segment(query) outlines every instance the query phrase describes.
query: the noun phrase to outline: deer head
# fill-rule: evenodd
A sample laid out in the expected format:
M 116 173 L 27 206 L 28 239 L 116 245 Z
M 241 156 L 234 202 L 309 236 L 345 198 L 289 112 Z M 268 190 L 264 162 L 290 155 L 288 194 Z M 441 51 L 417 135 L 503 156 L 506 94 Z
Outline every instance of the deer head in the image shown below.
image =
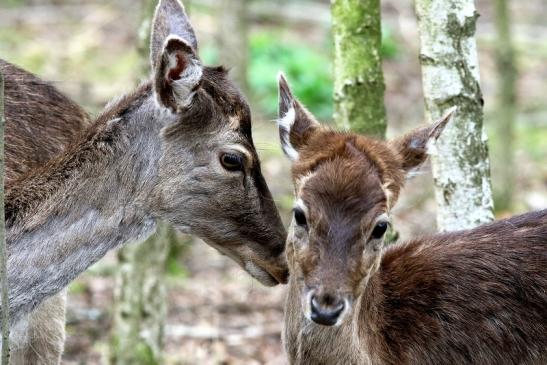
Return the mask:
M 383 242 L 383 237 L 390 223 L 389 210 L 396 202 L 406 175 L 426 161 L 428 142 L 438 137 L 449 119 L 449 114 L 430 126 L 417 129 L 400 138 L 388 142 L 346 132 L 340 132 L 319 124 L 298 100 L 294 98 L 284 77 L 279 75 L 279 131 L 282 148 L 291 161 L 295 197 L 294 218 L 291 224 L 287 241 L 287 253 L 292 280 L 296 282 L 301 292 L 303 311 L 307 318 L 323 325 L 340 325 L 351 311 L 353 303 L 361 293 L 370 275 L 378 268 Z
M 198 44 L 194 32 L 182 5 L 176 0 L 161 0 L 156 10 L 151 37 L 152 95 L 155 101 L 153 108 L 154 122 L 160 126 L 160 147 L 161 153 L 157 182 L 152 193 L 151 210 L 160 218 L 172 223 L 175 227 L 198 236 L 221 252 L 231 257 L 253 276 L 266 285 L 274 285 L 280 282 L 286 282 L 287 272 L 284 253 L 285 231 L 270 192 L 262 175 L 258 156 L 252 140 L 250 109 L 245 99 L 229 79 L 225 68 L 203 66 L 198 54 Z

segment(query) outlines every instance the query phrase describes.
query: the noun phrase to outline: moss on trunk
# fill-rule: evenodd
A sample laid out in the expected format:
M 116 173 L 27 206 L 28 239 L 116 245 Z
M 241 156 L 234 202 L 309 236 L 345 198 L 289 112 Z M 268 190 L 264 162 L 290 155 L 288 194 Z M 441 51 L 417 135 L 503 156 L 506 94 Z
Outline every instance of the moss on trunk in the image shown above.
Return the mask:
M 333 0 L 331 4 L 335 52 L 334 59 L 334 96 L 335 108 L 334 119 L 339 126 L 357 132 L 384 138 L 386 129 L 386 118 L 384 102 L 384 85 L 381 54 L 381 25 L 380 0 Z

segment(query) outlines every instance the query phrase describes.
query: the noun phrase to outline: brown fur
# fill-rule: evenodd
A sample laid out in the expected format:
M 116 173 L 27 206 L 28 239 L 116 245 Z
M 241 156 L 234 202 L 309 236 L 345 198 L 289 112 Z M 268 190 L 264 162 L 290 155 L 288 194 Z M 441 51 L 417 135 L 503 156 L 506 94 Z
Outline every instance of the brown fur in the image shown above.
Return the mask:
M 52 157 L 57 154 L 89 124 L 88 116 L 79 106 L 62 94 L 50 84 L 39 79 L 33 75 L 5 61 L 0 60 L 0 70 L 5 76 L 5 116 L 7 121 L 5 135 L 6 173 L 6 181 L 9 183 L 34 166 L 42 165 Z
M 384 251 L 379 271 L 372 277 L 364 293 L 359 316 L 360 335 L 369 354 L 381 364 L 545 364 L 547 352 L 547 210 L 526 214 L 479 227 L 471 230 L 434 235 L 387 247 Z
M 0 71 L 4 74 L 5 88 L 6 133 L 5 138 L 6 164 L 5 177 L 8 185 L 31 168 L 42 165 L 51 158 L 59 154 L 70 141 L 78 136 L 89 123 L 87 113 L 71 100 L 59 92 L 55 87 L 31 74 L 7 62 L 0 59 Z M 27 329 L 21 335 L 22 339 L 16 338 L 18 334 L 12 334 L 10 364 L 14 365 L 35 364 L 51 365 L 59 363 L 64 348 L 65 330 L 65 315 L 66 293 L 62 292 L 45 301 L 33 311 L 29 317 Z
M 284 344 L 292 364 L 376 364 L 381 365 L 412 364 L 545 364 L 547 360 L 547 210 L 527 214 L 465 231 L 440 234 L 390 246 L 383 251 L 383 233 L 378 237 L 372 233 L 379 223 L 385 223 L 391 207 L 396 202 L 406 174 L 425 160 L 428 140 L 437 138 L 448 120 L 447 116 L 429 127 L 417 129 L 394 141 L 384 142 L 349 133 L 337 132 L 322 126 L 307 112 L 291 95 L 285 81 L 280 79 L 280 112 L 280 132 L 284 149 L 294 162 L 292 170 L 296 197 L 295 215 L 287 241 L 287 256 L 291 273 L 285 315 Z M 290 108 L 298 109 L 291 115 Z

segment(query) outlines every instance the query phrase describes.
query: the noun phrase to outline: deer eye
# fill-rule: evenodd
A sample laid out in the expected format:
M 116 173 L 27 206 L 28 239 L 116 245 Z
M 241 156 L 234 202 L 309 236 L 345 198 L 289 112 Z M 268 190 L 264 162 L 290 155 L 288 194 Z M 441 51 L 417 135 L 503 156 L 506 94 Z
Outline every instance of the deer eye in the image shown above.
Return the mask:
M 302 209 L 298 208 L 294 208 L 294 216 L 296 223 L 300 226 L 307 226 L 307 222 L 306 217 Z
M 243 157 L 237 154 L 233 153 L 223 153 L 220 157 L 220 161 L 222 165 L 226 170 L 231 171 L 243 171 L 244 161 Z
M 382 238 L 386 231 L 388 227 L 388 222 L 378 222 L 375 226 L 371 234 L 371 239 L 378 239 Z

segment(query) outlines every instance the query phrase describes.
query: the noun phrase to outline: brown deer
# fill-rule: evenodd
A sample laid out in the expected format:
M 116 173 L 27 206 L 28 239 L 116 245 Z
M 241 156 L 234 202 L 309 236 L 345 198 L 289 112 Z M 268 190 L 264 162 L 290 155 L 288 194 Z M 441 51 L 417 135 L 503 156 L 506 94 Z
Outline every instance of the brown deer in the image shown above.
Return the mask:
M 54 87 L 31 74 L 0 59 L 0 72 L 4 75 L 5 87 L 5 160 L 6 164 L 5 173 L 6 184 L 10 184 L 32 168 L 41 165 L 62 152 L 63 148 L 89 125 L 89 119 L 86 112 Z M 65 311 L 66 293 L 63 291 L 40 304 L 29 316 L 24 329 L 20 326 L 12 329 L 10 345 L 10 364 L 16 365 L 31 364 L 59 364 L 63 350 L 65 334 Z
M 25 322 L 29 313 L 44 300 L 60 291 L 81 272 L 102 257 L 109 250 L 129 241 L 143 240 L 154 231 L 157 219 L 166 220 L 181 231 L 194 234 L 233 259 L 266 286 L 286 282 L 288 273 L 284 253 L 285 231 L 272 198 L 260 170 L 260 164 L 252 141 L 250 111 L 244 98 L 229 80 L 224 67 L 203 67 L 197 53 L 197 40 L 182 6 L 177 0 L 162 0 L 156 10 L 151 38 L 152 80 L 143 84 L 131 93 L 111 103 L 101 115 L 59 156 L 25 173 L 6 187 L 6 213 L 11 323 L 17 325 Z
M 406 174 L 425 161 L 428 141 L 437 137 L 449 119 L 448 115 L 431 126 L 415 130 L 401 138 L 386 142 L 321 126 L 292 95 L 282 75 L 279 81 L 279 129 L 282 147 L 291 160 L 295 195 L 294 218 L 289 230 L 286 252 L 290 271 L 289 288 L 285 311 L 284 345 L 292 364 L 418 364 L 422 365 L 457 364 L 547 364 L 547 210 L 526 214 L 465 231 L 433 235 L 383 247 L 383 236 L 389 225 L 390 208 L 395 204 Z

